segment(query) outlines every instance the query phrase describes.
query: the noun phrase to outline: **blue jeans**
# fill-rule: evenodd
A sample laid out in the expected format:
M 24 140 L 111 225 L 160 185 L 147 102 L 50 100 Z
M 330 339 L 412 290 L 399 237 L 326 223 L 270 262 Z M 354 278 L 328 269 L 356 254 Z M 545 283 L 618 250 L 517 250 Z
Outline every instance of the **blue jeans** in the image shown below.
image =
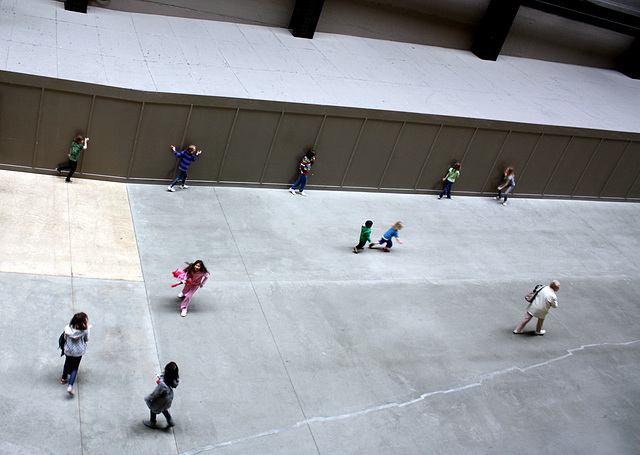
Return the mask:
M 291 188 L 295 190 L 295 189 L 299 187 L 300 192 L 304 191 L 304 189 L 307 183 L 307 175 L 301 173 L 299 178 L 298 179 Z
M 451 192 L 451 188 L 454 182 L 448 181 L 447 179 L 446 184 L 443 190 L 440 194 L 439 197 L 442 198 L 445 194 L 446 193 L 447 194 L 447 198 L 450 198 L 451 197 L 450 192 Z
M 386 248 L 390 248 L 393 246 L 392 239 L 387 239 L 383 237 L 382 237 L 378 243 L 382 245 L 383 243 L 386 244 Z
M 514 187 L 515 186 L 510 186 L 506 188 L 504 194 L 504 202 L 506 202 L 508 198 L 508 195 L 513 191 Z M 502 190 L 498 190 L 498 198 L 501 198 Z
M 62 378 L 65 379 L 69 374 L 70 377 L 68 382 L 69 386 L 73 386 L 76 378 L 80 362 L 82 357 L 65 356 L 65 365 L 64 363 Z
M 180 181 L 182 182 L 180 183 L 184 186 L 188 175 L 186 169 L 185 171 L 181 170 L 180 171 L 178 177 L 174 180 L 170 186 L 172 187 L 177 183 Z

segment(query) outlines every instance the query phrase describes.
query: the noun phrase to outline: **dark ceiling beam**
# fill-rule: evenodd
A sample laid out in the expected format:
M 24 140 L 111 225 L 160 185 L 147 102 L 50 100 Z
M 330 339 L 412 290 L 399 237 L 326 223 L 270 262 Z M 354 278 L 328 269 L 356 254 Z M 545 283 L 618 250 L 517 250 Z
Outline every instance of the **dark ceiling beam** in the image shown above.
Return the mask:
M 475 55 L 484 60 L 497 60 L 520 6 L 519 0 L 491 0 L 486 12 L 478 27 L 474 41 L 471 50 Z
M 640 79 L 640 37 L 636 37 L 631 46 L 618 62 L 618 70 L 629 77 L 635 79 Z
M 631 47 L 618 62 L 618 70 L 634 79 L 640 79 L 640 16 L 605 7 L 586 0 L 491 0 L 483 18 L 477 29 L 471 51 L 481 59 L 493 61 L 497 60 L 520 6 L 524 6 L 548 13 L 631 36 L 635 38 Z
M 521 5 L 541 11 L 596 26 L 614 31 L 619 33 L 636 37 L 640 35 L 640 16 L 616 10 L 587 1 L 583 0 L 520 0 Z
M 322 11 L 324 0 L 296 0 L 289 26 L 293 36 L 312 39 L 314 34 Z

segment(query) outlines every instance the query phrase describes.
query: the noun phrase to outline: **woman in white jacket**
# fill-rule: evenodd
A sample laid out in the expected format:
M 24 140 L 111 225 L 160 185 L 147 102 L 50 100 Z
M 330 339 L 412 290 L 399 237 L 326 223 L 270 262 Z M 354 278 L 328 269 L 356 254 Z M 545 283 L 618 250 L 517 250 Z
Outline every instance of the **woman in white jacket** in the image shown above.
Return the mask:
M 519 326 L 512 332 L 515 334 L 522 334 L 525 326 L 533 317 L 538 318 L 535 334 L 538 335 L 544 335 L 547 330 L 542 330 L 542 326 L 547 313 L 551 307 L 558 308 L 557 297 L 555 293 L 560 289 L 560 284 L 557 280 L 553 280 L 549 286 L 544 286 L 537 294 L 531 303 L 528 305 L 526 314 Z
M 88 323 L 88 316 L 83 312 L 75 314 L 69 324 L 65 327 L 64 332 L 65 343 L 64 346 L 65 362 L 61 379 L 61 383 L 67 383 L 67 376 L 69 376 L 67 392 L 71 395 L 74 395 L 73 386 L 75 381 L 82 356 L 86 353 L 87 343 L 90 337 L 90 330 L 92 325 Z

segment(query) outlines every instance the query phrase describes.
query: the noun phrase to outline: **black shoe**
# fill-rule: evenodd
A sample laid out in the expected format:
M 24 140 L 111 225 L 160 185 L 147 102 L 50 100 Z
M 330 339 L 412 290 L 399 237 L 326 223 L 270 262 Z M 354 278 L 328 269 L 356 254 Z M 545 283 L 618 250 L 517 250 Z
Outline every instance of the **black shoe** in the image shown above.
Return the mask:
M 148 427 L 154 429 L 156 428 L 156 422 L 153 422 L 149 420 L 143 420 L 143 424 Z

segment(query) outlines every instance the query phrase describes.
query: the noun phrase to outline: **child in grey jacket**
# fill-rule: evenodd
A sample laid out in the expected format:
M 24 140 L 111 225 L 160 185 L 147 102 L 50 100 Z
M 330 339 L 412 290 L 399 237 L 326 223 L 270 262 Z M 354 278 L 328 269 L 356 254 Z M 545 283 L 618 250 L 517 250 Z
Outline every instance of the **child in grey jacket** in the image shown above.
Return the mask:
M 166 417 L 168 427 L 173 427 L 175 424 L 168 410 L 171 406 L 174 394 L 172 389 L 177 387 L 179 383 L 179 370 L 176 362 L 170 362 L 165 367 L 164 372 L 157 381 L 157 385 L 154 391 L 144 399 L 150 410 L 150 420 L 143 420 L 143 424 L 148 427 L 155 429 L 157 426 L 157 414 L 161 413 Z
M 82 357 L 86 353 L 87 347 L 87 343 L 90 338 L 90 330 L 92 326 L 88 321 L 88 316 L 83 312 L 79 312 L 74 315 L 70 322 L 65 328 L 63 334 L 65 341 L 63 351 L 65 355 L 65 361 L 61 378 L 61 383 L 66 383 L 69 376 L 67 392 L 71 395 L 74 395 L 74 384 Z

